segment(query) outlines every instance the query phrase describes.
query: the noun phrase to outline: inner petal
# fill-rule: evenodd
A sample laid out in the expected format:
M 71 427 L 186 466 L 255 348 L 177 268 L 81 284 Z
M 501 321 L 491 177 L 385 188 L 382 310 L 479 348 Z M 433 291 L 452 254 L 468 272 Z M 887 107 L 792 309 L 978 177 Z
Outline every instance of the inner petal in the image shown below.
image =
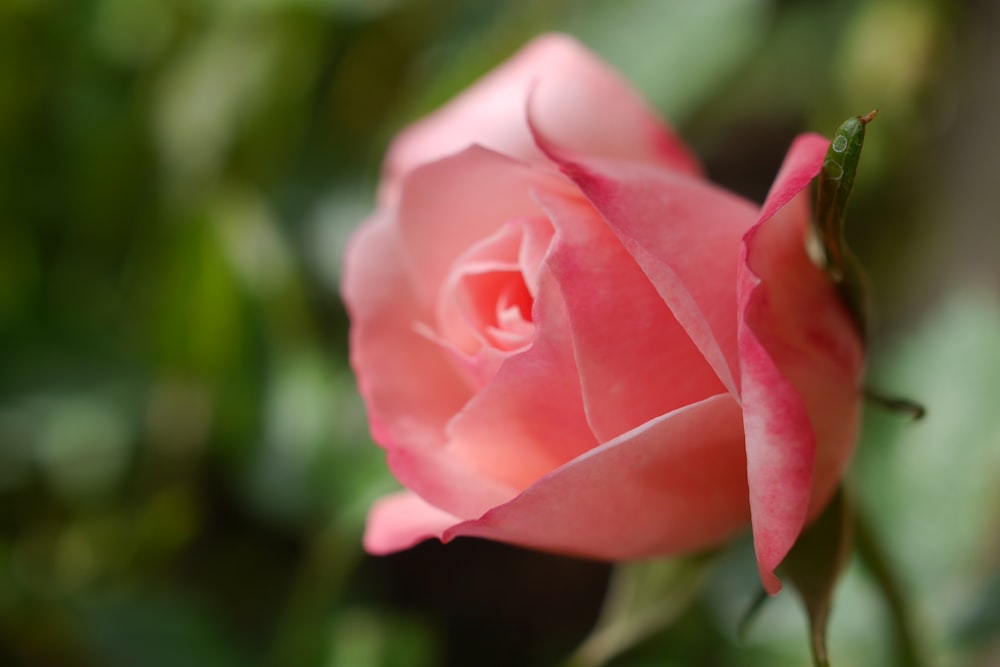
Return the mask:
M 545 216 L 510 219 L 493 234 L 479 241 L 453 262 L 437 296 L 435 320 L 414 323 L 421 334 L 446 349 L 452 361 L 474 389 L 478 390 L 493 378 L 502 363 L 510 356 L 529 347 L 536 334 L 533 315 L 539 268 L 553 237 L 552 225 Z
M 501 294 L 497 302 L 496 315 L 497 326 L 492 331 L 493 335 L 504 336 L 505 340 L 513 336 L 523 339 L 530 339 L 534 332 L 534 325 L 531 314 L 533 306 L 533 296 L 530 292 L 522 276 L 522 280 L 510 283 Z
M 459 282 L 455 297 L 466 325 L 481 343 L 505 351 L 512 351 L 522 348 L 531 341 L 534 328 L 531 318 L 533 300 L 519 267 L 464 274 Z

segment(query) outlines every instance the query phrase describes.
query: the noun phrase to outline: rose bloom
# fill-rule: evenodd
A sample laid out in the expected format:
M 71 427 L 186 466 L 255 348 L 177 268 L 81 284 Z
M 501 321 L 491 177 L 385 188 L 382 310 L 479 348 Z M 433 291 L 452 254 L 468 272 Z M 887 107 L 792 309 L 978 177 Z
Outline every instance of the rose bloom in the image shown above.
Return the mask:
M 831 282 L 805 251 L 811 213 L 808 186 L 822 166 L 828 140 L 813 134 L 796 138 L 762 208 L 707 181 L 697 160 L 619 75 L 570 37 L 549 34 L 538 38 L 438 111 L 401 132 L 387 154 L 375 212 L 354 234 L 346 253 L 342 291 L 351 319 L 351 357 L 376 441 L 385 449 L 389 468 L 407 489 L 380 499 L 370 511 L 364 543 L 375 555 L 404 549 L 428 537 L 476 536 L 558 553 L 612 561 L 698 551 L 720 544 L 751 524 L 759 570 L 769 592 L 781 588 L 774 572 L 808 521 L 822 510 L 839 482 L 856 440 L 864 345 Z

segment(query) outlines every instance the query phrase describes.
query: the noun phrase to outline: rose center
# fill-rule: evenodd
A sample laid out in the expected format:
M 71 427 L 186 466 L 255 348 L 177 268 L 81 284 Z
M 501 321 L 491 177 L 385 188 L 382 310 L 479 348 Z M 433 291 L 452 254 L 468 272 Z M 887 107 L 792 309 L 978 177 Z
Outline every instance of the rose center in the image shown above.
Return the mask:
M 467 273 L 462 277 L 455 295 L 458 307 L 466 324 L 479 342 L 504 351 L 511 351 L 522 347 L 530 341 L 534 331 L 531 315 L 533 300 L 520 270 L 509 269 Z

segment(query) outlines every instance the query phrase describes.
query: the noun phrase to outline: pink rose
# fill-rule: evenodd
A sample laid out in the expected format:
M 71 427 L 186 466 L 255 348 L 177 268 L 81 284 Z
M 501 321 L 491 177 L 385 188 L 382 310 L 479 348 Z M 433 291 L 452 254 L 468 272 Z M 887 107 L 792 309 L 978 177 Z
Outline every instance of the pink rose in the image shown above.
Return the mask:
M 615 72 L 569 36 L 541 36 L 443 108 L 405 130 L 390 147 L 375 213 L 356 232 L 347 251 L 343 295 L 352 319 L 352 359 L 375 438 L 385 449 L 391 471 L 408 490 L 378 500 L 369 516 L 364 546 L 374 554 L 400 550 L 428 537 L 478 536 L 554 552 L 614 560 L 694 552 L 728 540 L 751 522 L 762 581 L 772 593 L 781 587 L 773 573 L 807 522 L 825 506 L 845 469 L 856 439 L 863 346 L 828 277 L 810 261 L 804 245 L 811 211 L 806 187 L 820 169 L 829 142 L 814 134 L 796 139 L 762 208 L 708 182 L 692 154 Z

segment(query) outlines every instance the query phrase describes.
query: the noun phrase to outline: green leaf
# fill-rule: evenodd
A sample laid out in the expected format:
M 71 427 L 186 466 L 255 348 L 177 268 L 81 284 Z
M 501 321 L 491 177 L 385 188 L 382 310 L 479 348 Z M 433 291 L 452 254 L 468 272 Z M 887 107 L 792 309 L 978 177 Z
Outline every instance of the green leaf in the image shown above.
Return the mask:
M 779 572 L 794 585 L 802 599 L 809 618 L 811 647 L 816 667 L 829 667 L 826 645 L 826 629 L 835 587 L 850 552 L 852 531 L 852 516 L 842 489 L 838 489 L 825 510 L 801 535 L 793 548 L 780 567 Z

